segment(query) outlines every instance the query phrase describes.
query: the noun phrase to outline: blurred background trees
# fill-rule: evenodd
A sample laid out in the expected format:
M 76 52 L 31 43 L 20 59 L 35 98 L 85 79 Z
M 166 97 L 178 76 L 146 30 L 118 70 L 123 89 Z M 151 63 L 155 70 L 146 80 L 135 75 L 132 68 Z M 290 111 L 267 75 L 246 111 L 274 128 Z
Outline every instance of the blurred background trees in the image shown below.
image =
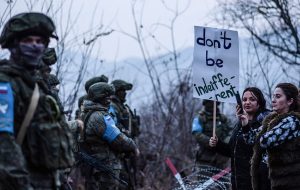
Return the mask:
M 12 16 L 17 13 L 18 6 L 22 5 L 22 12 L 31 10 L 44 12 L 52 18 L 56 24 L 59 40 L 49 45 L 56 48 L 58 60 L 52 71 L 61 80 L 60 95 L 66 110 L 75 111 L 78 97 L 84 94 L 83 87 L 85 81 L 93 76 L 104 74 L 111 79 L 121 78 L 127 80 L 124 76 L 135 75 L 134 86 L 134 91 L 130 94 L 129 103 L 134 102 L 138 113 L 141 117 L 141 134 L 137 140 L 142 152 L 141 171 L 138 175 L 143 177 L 144 189 L 170 189 L 175 181 L 164 161 L 166 157 L 170 157 L 179 171 L 193 166 L 197 146 L 191 134 L 191 127 L 192 119 L 202 107 L 201 100 L 192 98 L 192 74 L 191 65 L 193 57 L 192 47 L 186 47 L 184 43 L 180 44 L 176 39 L 182 37 L 180 33 L 180 18 L 185 16 L 193 5 L 191 0 L 179 1 L 167 1 L 161 0 L 160 4 L 164 9 L 165 20 L 148 23 L 144 12 L 145 6 L 150 6 L 149 2 L 141 0 L 131 0 L 131 24 L 133 30 L 129 31 L 111 23 L 104 23 L 101 17 L 95 16 L 99 8 L 98 3 L 90 8 L 90 14 L 83 13 L 75 7 L 76 0 L 62 1 L 46 0 L 48 1 L 30 0 L 19 1 L 15 0 L 1 0 L 0 29 L 2 30 L 3 24 Z M 218 0 L 214 9 L 210 14 L 210 20 L 202 25 L 230 29 L 239 31 L 240 39 L 240 91 L 247 86 L 257 86 L 263 90 L 270 103 L 270 99 L 275 85 L 280 82 L 291 82 L 300 86 L 300 47 L 299 32 L 300 2 L 295 0 Z M 112 35 L 116 35 L 121 39 L 128 38 L 132 40 L 131 46 L 135 46 L 139 49 L 136 53 L 140 59 L 125 65 L 126 60 L 118 61 L 118 52 L 111 62 L 106 62 L 101 55 L 101 50 L 113 46 L 118 47 L 118 43 L 103 47 L 101 41 Z M 234 119 L 234 105 L 224 105 L 223 109 L 230 118 Z M 78 21 L 81 16 L 85 18 L 84 29 Z M 132 94 L 139 94 L 145 98 L 141 101 Z M 7 53 L 1 52 L 0 58 L 4 58 Z M 200 25 L 200 21 L 189 25 Z M 157 14 L 154 7 L 152 14 Z M 123 69 L 130 65 L 130 69 Z M 118 74 L 125 72 L 122 76 Z M 202 6 L 206 6 L 204 1 Z

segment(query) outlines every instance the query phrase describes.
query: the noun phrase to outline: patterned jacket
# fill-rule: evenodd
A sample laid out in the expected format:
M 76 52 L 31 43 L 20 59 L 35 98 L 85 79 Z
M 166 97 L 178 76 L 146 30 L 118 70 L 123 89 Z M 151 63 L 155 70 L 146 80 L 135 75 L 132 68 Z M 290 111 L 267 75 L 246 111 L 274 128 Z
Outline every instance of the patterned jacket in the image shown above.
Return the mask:
M 259 168 L 259 164 L 262 158 L 262 154 L 265 149 L 267 151 L 269 168 L 269 175 L 270 177 L 272 190 L 276 190 L 285 189 L 294 190 L 299 189 L 300 183 L 300 118 L 300 114 L 295 112 L 288 112 L 290 113 L 280 114 L 274 113 L 267 116 L 262 125 L 261 130 L 258 134 L 255 142 L 254 149 L 254 153 L 252 158 L 251 169 L 252 181 L 253 189 L 256 190 L 258 189 L 258 184 L 257 173 Z

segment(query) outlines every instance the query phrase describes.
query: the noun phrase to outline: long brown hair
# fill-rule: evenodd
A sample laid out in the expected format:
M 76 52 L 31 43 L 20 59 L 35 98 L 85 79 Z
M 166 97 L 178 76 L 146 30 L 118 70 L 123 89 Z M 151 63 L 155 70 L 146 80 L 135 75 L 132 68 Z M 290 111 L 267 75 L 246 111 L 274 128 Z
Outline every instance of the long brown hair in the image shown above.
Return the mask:
M 248 91 L 254 94 L 257 99 L 257 104 L 258 102 L 259 107 L 257 115 L 260 113 L 261 113 L 267 110 L 266 107 L 266 101 L 262 92 L 259 88 L 255 87 L 248 87 L 243 91 L 242 98 L 244 95 L 244 93 Z

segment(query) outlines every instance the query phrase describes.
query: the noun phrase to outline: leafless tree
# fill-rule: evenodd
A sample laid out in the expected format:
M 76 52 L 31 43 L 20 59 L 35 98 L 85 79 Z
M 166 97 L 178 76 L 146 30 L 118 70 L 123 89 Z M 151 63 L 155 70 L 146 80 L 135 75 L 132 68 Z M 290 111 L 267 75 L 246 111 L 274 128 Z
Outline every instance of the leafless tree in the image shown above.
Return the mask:
M 135 29 L 135 33 L 131 34 L 120 29 L 116 30 L 133 39 L 139 47 L 146 70 L 145 75 L 150 79 L 152 88 L 153 96 L 140 110 L 143 110 L 141 114 L 142 118 L 142 132 L 138 140 L 142 153 L 151 157 L 143 170 L 146 179 L 144 182 L 144 189 L 169 189 L 174 181 L 170 171 L 166 166 L 164 161 L 168 156 L 172 159 L 179 170 L 189 165 L 193 165 L 194 155 L 194 148 L 196 145 L 191 134 L 191 123 L 193 117 L 199 109 L 199 104 L 192 98 L 191 83 L 191 59 L 182 56 L 180 48 L 176 42 L 175 27 L 177 19 L 184 14 L 189 7 L 191 1 L 185 1 L 186 3 L 183 8 L 178 5 L 178 1 L 172 3 L 177 3 L 174 9 L 164 1 L 160 2 L 166 11 L 172 15 L 168 23 L 157 22 L 148 27 L 143 21 L 143 4 L 139 1 L 132 1 L 132 16 Z M 163 37 L 156 32 L 160 29 L 166 29 L 169 33 L 170 43 L 163 43 Z M 158 52 L 152 50 L 151 43 L 166 51 L 163 55 Z
M 226 27 L 238 29 L 245 35 L 248 35 L 248 39 L 244 40 L 247 44 L 241 46 L 242 51 L 246 50 L 241 60 L 242 69 L 242 75 L 244 78 L 246 86 L 253 85 L 257 85 L 263 89 L 268 98 L 271 98 L 272 91 L 277 83 L 283 81 L 291 82 L 297 85 L 299 84 L 300 78 L 295 76 L 299 76 L 300 72 L 299 55 L 300 57 L 299 38 L 299 33 L 298 29 L 300 12 L 299 11 L 300 5 L 299 1 L 295 0 L 287 1 L 289 0 L 231 0 L 233 1 L 220 0 L 218 6 L 218 10 L 215 16 L 217 22 L 222 24 Z
M 95 51 L 95 45 L 98 39 L 104 36 L 110 35 L 113 31 L 108 26 L 104 27 L 101 18 L 96 25 L 90 25 L 92 26 L 82 33 L 78 33 L 76 28 L 75 28 L 77 20 L 80 16 L 80 12 L 74 13 L 73 10 L 74 0 L 67 1 L 55 1 L 51 0 L 47 1 L 29 0 L 24 0 L 23 2 L 10 0 L 6 2 L 6 7 L 0 18 L 0 28 L 11 16 L 15 15 L 15 7 L 17 4 L 21 4 L 25 5 L 23 12 L 28 11 L 37 11 L 42 12 L 51 17 L 55 24 L 58 32 L 59 39 L 55 45 L 57 56 L 58 54 L 58 60 L 52 69 L 55 75 L 59 78 L 61 83 L 60 88 L 60 94 L 65 110 L 74 111 L 77 98 L 81 89 L 84 78 L 86 74 L 87 67 L 89 64 L 92 53 L 97 54 Z M 91 15 L 90 22 L 93 22 L 93 18 L 95 18 L 95 13 L 97 9 L 97 5 L 96 5 Z
M 220 3 L 223 10 L 222 13 L 226 15 L 221 16 L 225 18 L 229 25 L 239 26 L 247 30 L 261 45 L 265 47 L 274 55 L 283 61 L 284 63 L 292 65 L 300 65 L 299 61 L 300 51 L 300 44 L 298 27 L 300 14 L 299 13 L 300 2 L 297 0 L 290 0 L 292 1 L 284 0 L 233 0 L 232 2 L 224 1 Z

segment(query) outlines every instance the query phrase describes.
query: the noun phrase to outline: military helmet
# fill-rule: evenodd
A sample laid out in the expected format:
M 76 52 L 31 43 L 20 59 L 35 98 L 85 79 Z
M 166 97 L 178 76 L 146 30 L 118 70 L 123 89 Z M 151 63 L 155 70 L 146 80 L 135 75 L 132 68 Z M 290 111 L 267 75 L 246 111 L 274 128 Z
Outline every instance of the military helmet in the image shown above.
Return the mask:
M 101 82 L 108 83 L 108 77 L 104 75 L 99 76 L 101 77 L 94 77 L 90 79 L 87 81 L 86 80 L 85 87 L 86 92 L 88 92 L 88 91 L 90 87 L 91 86 L 96 83 Z
M 203 100 L 202 104 L 204 105 L 202 106 L 207 106 L 212 105 L 213 107 L 213 101 L 211 100 Z M 220 102 L 217 101 L 217 106 L 220 105 Z
M 110 83 L 114 86 L 114 87 L 116 91 L 121 90 L 131 90 L 133 86 L 131 83 L 128 83 L 123 80 L 115 80 Z
M 87 95 L 85 95 L 81 96 L 78 100 L 78 108 L 80 108 L 83 103 L 83 101 L 87 99 Z
M 87 96 L 89 100 L 93 101 L 97 100 L 113 95 L 115 93 L 115 89 L 114 89 L 113 85 L 105 83 L 106 82 L 99 82 L 90 86 L 90 88 L 88 90 L 88 96 Z
M 60 82 L 57 77 L 56 75 L 50 74 L 48 78 L 48 82 L 50 86 L 55 86 L 59 84 L 60 84 Z
M 46 65 L 51 65 L 55 64 L 57 60 L 57 56 L 56 52 L 54 48 L 46 48 L 46 49 L 43 55 L 42 60 Z
M 5 24 L 0 37 L 0 45 L 4 48 L 8 48 L 12 43 L 15 38 L 19 38 L 23 37 L 27 35 L 38 35 L 44 37 L 48 40 L 51 37 L 58 39 L 58 37 L 54 34 L 55 30 L 55 26 L 53 22 L 49 17 L 42 13 L 32 12 L 26 12 L 28 13 L 24 13 L 18 14 L 10 18 L 6 24 Z

